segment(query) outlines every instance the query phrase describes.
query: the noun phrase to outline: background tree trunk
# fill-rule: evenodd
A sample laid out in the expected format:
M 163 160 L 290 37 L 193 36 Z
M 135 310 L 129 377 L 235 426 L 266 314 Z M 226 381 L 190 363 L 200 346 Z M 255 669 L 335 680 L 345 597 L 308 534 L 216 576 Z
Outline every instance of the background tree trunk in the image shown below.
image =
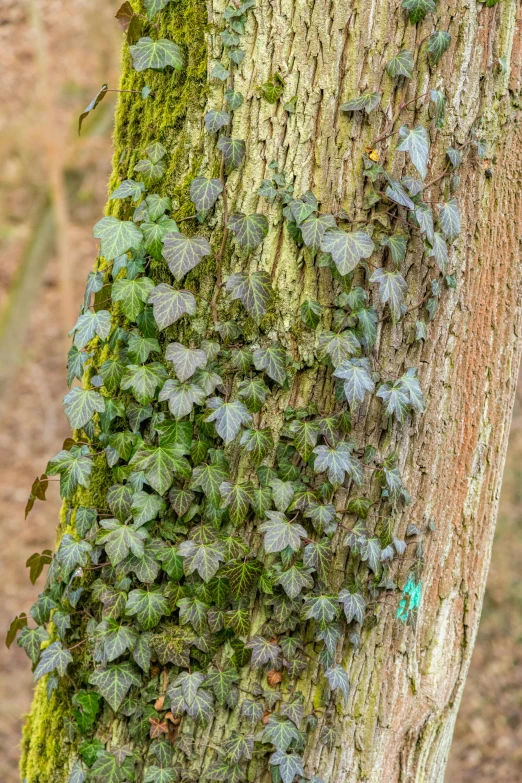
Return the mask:
M 443 130 L 433 133 L 428 181 L 443 171 L 446 147 L 469 143 L 473 127 L 488 141 L 491 162 L 479 161 L 471 145 L 465 147 L 458 196 L 464 227 L 451 253 L 458 286 L 444 295 L 425 342 L 415 342 L 415 310 L 396 325 L 382 319 L 375 354 L 389 376 L 398 376 L 408 367 L 417 366 L 428 410 L 389 432 L 379 401 L 372 399 L 353 424 L 357 442 L 373 444 L 382 455 L 395 448 L 412 503 L 400 516 L 396 532 L 402 537 L 411 522 L 423 531 L 422 595 L 416 625 L 396 620 L 397 600 L 379 601 L 375 627 L 364 629 L 359 652 L 346 641 L 339 661 L 347 669 L 352 688 L 348 703 L 336 716 L 338 742 L 332 750 L 318 741 L 322 719 L 306 756 L 306 771 L 332 783 L 442 783 L 454 723 L 478 625 L 488 565 L 521 348 L 520 237 L 522 226 L 522 134 L 518 105 L 521 71 L 518 3 L 510 0 L 488 9 L 476 1 L 439 4 L 436 28 L 452 33 L 451 47 L 432 74 L 422 57 L 409 84 L 406 101 L 433 88 L 445 90 L 448 106 Z M 398 2 L 344 0 L 289 3 L 259 0 L 247 24 L 245 59 L 235 80 L 246 101 L 234 117 L 234 136 L 247 142 L 246 162 L 228 181 L 232 210 L 266 212 L 271 226 L 256 267 L 271 271 L 277 298 L 269 335 L 283 344 L 299 367 L 290 389 L 273 396 L 260 426 L 270 426 L 275 436 L 284 424 L 284 408 L 316 402 L 321 413 L 333 409 L 332 374 L 315 361 L 310 334 L 301 328 L 299 305 L 308 298 L 331 305 L 335 294 L 329 269 L 318 269 L 306 251 L 297 251 L 278 214 L 255 194 L 273 159 L 293 177 L 296 194 L 312 189 L 326 212 L 343 208 L 356 219 L 361 213 L 363 201 L 362 153 L 380 132 L 402 98 L 385 74 L 385 63 L 402 48 L 412 49 L 435 28 L 433 16 L 412 27 Z M 148 83 L 156 97 L 138 105 L 133 94 L 121 94 L 116 120 L 113 186 L 128 175 L 149 141 L 160 140 L 169 149 L 168 170 L 158 189 L 178 202 L 177 217 L 194 214 L 187 190 L 190 178 L 217 168 L 213 139 L 203 134 L 202 117 L 206 109 L 221 107 L 223 86 L 207 77 L 208 62 L 220 56 L 219 30 L 225 3 L 174 0 L 157 19 L 161 35 L 186 46 L 189 66 L 181 79 L 133 71 L 127 50 L 124 55 L 122 89 L 140 89 Z M 40 684 L 25 732 L 22 774 L 27 783 L 61 783 L 67 779 L 74 743 L 68 742 L 62 719 L 70 708 L 70 692 L 57 691 L 49 702 Z M 179 730 L 195 736 L 199 755 L 191 763 L 201 771 L 234 725 L 221 712 L 204 732 L 185 722 Z M 402 272 L 409 284 L 409 307 L 424 298 L 430 282 L 420 240 L 410 240 Z M 285 80 L 285 99 L 298 96 L 295 115 L 260 99 L 257 88 L 276 72 Z M 340 103 L 362 92 L 382 92 L 386 115 L 340 114 Z M 323 685 L 313 664 L 298 684 L 309 708 L 320 702 Z M 380 155 L 393 161 L 393 174 L 398 178 L 407 170 L 403 154 L 392 155 L 393 137 Z M 203 296 L 212 296 L 213 277 L 205 267 L 194 277 Z M 229 249 L 225 258 L 225 272 L 244 271 L 243 262 Z M 172 280 L 166 264 L 153 264 L 150 275 L 156 282 Z M 126 727 L 107 719 L 102 736 L 124 736 Z M 411 126 L 428 118 L 421 101 L 406 119 Z M 340 588 L 347 552 L 339 547 L 335 561 Z M 251 764 L 248 779 L 265 782 L 271 775 Z M 240 474 L 248 476 L 248 462 L 237 452 L 232 460 Z M 340 512 L 346 508 L 347 490 L 340 488 L 334 501 Z M 403 586 L 411 563 L 406 556 L 396 579 Z M 441 184 L 433 184 L 428 199 L 441 199 Z M 221 232 L 218 219 L 210 242 L 215 246 Z M 373 507 L 369 524 L 377 525 L 379 505 Z M 376 481 L 369 490 L 375 501 L 381 493 Z M 258 677 L 247 670 L 243 684 Z M 121 215 L 114 200 L 109 213 Z M 103 474 L 95 491 L 104 491 Z

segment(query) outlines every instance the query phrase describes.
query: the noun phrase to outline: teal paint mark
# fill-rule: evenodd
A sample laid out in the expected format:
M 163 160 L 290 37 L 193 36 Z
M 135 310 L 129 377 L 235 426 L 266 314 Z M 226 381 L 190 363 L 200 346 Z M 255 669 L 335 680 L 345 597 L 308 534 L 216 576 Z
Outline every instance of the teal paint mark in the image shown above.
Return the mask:
M 418 608 L 420 604 L 421 594 L 421 582 L 416 583 L 414 578 L 411 574 L 402 592 L 404 596 L 399 605 L 396 617 L 403 622 L 406 623 L 408 620 L 412 611 L 413 610 Z

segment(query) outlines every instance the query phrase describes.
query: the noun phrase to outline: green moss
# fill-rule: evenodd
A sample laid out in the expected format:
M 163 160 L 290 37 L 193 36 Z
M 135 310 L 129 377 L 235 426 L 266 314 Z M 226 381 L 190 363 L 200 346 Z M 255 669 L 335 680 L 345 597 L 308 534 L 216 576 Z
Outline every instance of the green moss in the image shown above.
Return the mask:
M 70 690 L 60 684 L 48 701 L 46 691 L 46 678 L 42 678 L 36 686 L 31 712 L 28 716 L 23 730 L 22 747 L 22 757 L 20 767 L 22 779 L 28 783 L 61 783 L 67 778 L 71 748 L 65 733 L 65 720 L 70 710 Z

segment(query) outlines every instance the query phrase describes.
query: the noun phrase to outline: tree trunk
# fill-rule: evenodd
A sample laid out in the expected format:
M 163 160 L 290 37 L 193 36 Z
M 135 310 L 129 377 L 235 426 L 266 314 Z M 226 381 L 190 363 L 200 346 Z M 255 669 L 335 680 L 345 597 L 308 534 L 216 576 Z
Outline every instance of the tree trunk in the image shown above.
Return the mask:
M 446 116 L 442 129 L 435 129 L 427 97 L 406 106 L 397 122 L 429 127 L 431 144 L 428 182 L 445 171 L 447 147 L 461 148 L 459 203 L 463 229 L 449 253 L 457 287 L 445 288 L 425 340 L 414 339 L 421 308 L 412 309 L 429 294 L 434 266 L 424 252 L 422 239 L 412 231 L 401 272 L 408 284 L 405 316 L 394 324 L 361 266 L 356 273 L 356 284 L 366 287 L 380 315 L 373 367 L 384 378 L 398 378 L 410 367 L 417 367 L 427 410 L 391 427 L 380 400 L 372 395 L 352 416 L 352 435 L 360 446 L 373 445 L 382 461 L 394 449 L 412 503 L 393 515 L 393 535 L 404 540 L 409 524 L 418 528 L 403 557 L 396 558 L 389 573 L 403 593 L 381 590 L 373 602 L 372 618 L 359 627 L 360 648 L 345 628 L 334 659 L 346 669 L 352 690 L 346 702 L 332 703 L 316 654 L 321 648 L 310 629 L 305 631 L 308 666 L 294 688 L 304 696 L 304 715 L 315 712 L 319 724 L 310 734 L 304 756 L 306 774 L 331 783 L 442 783 L 455 720 L 477 630 L 487 574 L 521 347 L 520 242 L 522 227 L 522 134 L 518 98 L 521 77 L 520 12 L 514 0 L 489 8 L 475 1 L 443 3 L 419 25 L 410 24 L 406 12 L 390 0 L 285 3 L 260 0 L 249 14 L 243 46 L 247 55 L 235 74 L 234 88 L 246 97 L 233 117 L 233 137 L 246 140 L 246 162 L 227 178 L 229 212 L 265 213 L 270 227 L 261 249 L 247 258 L 229 242 L 223 260 L 225 280 L 231 272 L 269 271 L 276 299 L 261 327 L 246 325 L 247 342 L 256 346 L 272 341 L 283 345 L 294 364 L 287 389 L 274 386 L 256 426 L 270 428 L 276 443 L 285 423 L 285 411 L 315 404 L 321 416 L 338 409 L 331 369 L 317 358 L 313 331 L 304 327 L 298 310 L 305 300 L 319 301 L 328 313 L 340 291 L 338 282 L 307 248 L 297 247 L 276 206 L 256 194 L 273 160 L 290 176 L 296 195 L 312 189 L 324 213 L 346 211 L 352 220 L 369 219 L 364 200 L 370 183 L 363 175 L 364 148 L 377 149 L 382 164 L 397 179 L 412 171 L 407 156 L 395 152 L 396 136 L 372 145 L 400 105 L 435 88 L 446 93 Z M 214 136 L 204 133 L 203 114 L 223 106 L 223 83 L 206 75 L 222 54 L 223 1 L 173 0 L 157 15 L 158 35 L 184 46 L 187 63 L 180 77 L 155 71 L 135 72 L 125 44 L 121 89 L 140 91 L 146 83 L 155 93 L 145 101 L 133 93 L 121 93 L 116 118 L 114 169 L 110 190 L 129 177 L 150 141 L 160 141 L 168 149 L 167 172 L 153 190 L 171 197 L 176 220 L 195 214 L 187 189 L 193 176 L 220 176 Z M 67 782 L 81 739 L 71 728 L 71 697 L 79 683 L 59 685 L 49 700 L 40 681 L 24 734 L 22 776 L 27 783 Z M 222 708 L 204 729 L 183 717 L 176 737 L 196 739 L 191 759 L 177 749 L 176 761 L 197 780 L 239 722 L 238 712 Z M 411 80 L 390 79 L 384 66 L 401 48 L 413 51 L 436 29 L 451 33 L 451 47 L 433 69 L 420 52 Z M 381 473 L 367 473 L 363 491 L 348 483 L 336 490 L 334 502 L 343 526 L 352 529 L 356 517 L 346 512 L 349 500 L 362 494 L 373 500 L 367 527 L 378 531 L 381 516 L 390 516 L 389 502 L 381 496 Z M 99 459 L 91 486 L 67 504 L 106 508 L 105 491 L 115 481 L 107 465 Z M 339 591 L 354 568 L 340 527 L 335 535 L 330 591 Z M 129 742 L 125 719 L 103 707 L 96 734 L 109 747 Z M 183 284 L 209 301 L 215 292 L 215 267 L 206 259 Z M 204 233 L 215 250 L 221 245 L 223 208 L 218 204 L 215 216 L 199 231 L 190 219 L 179 226 L 186 233 Z M 360 93 L 381 93 L 383 111 L 343 113 L 339 105 Z M 252 480 L 256 472 L 243 448 L 227 446 L 233 480 Z M 188 341 L 211 327 L 211 311 L 203 302 L 199 324 L 167 329 L 169 340 Z M 284 79 L 284 98 L 273 105 L 262 97 L 259 88 L 276 74 Z M 397 609 L 412 574 L 422 587 L 418 609 Z M 266 754 L 248 765 L 248 780 L 264 782 L 271 778 Z M 448 176 L 429 187 L 425 202 L 448 200 Z M 152 261 L 148 274 L 156 283 L 173 281 L 165 261 Z M 247 691 L 262 681 L 260 671 L 242 668 L 240 688 Z M 220 321 L 243 318 L 221 293 L 218 305 Z M 109 201 L 108 214 L 130 220 L 128 202 Z M 399 217 L 389 230 L 412 221 L 405 209 L 387 208 Z M 323 726 L 332 724 L 337 733 L 331 745 L 321 740 Z M 263 624 L 262 609 L 251 602 L 253 628 Z M 474 138 L 487 141 L 487 160 L 478 158 Z M 149 744 L 133 740 L 134 751 L 142 763 Z M 386 266 L 385 249 L 377 248 L 371 266 Z M 295 114 L 282 106 L 296 95 Z M 72 531 L 64 515 L 59 535 Z M 366 581 L 368 572 L 363 563 L 355 570 Z M 137 780 L 143 780 L 143 764 L 137 763 Z

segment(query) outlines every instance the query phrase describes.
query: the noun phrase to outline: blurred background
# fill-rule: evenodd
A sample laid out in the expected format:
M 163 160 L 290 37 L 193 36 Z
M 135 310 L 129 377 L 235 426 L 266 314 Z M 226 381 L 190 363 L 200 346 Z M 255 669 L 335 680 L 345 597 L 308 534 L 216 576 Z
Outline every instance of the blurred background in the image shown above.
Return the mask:
M 34 552 L 53 547 L 60 502 L 56 485 L 49 485 L 47 503 L 37 503 L 26 521 L 23 510 L 34 477 L 45 469 L 48 458 L 57 453 L 69 431 L 61 405 L 66 389 L 67 333 L 75 322 L 86 279 L 96 252 L 91 227 L 102 215 L 111 160 L 111 138 L 114 96 L 109 94 L 83 126 L 81 139 L 77 133 L 77 117 L 105 82 L 117 88 L 121 37 L 114 15 L 122 0 L 0 0 L 0 71 L 2 82 L 2 109 L 0 121 L 0 529 L 0 783 L 14 783 L 19 780 L 17 768 L 22 715 L 29 709 L 33 679 L 26 654 L 14 644 L 9 652 L 3 644 L 11 618 L 34 603 L 39 587 L 31 585 L 24 562 Z M 522 560 L 522 381 L 513 419 L 494 550 L 481 625 L 457 725 L 445 783 L 516 783 L 522 779 L 522 590 L 520 567 Z

